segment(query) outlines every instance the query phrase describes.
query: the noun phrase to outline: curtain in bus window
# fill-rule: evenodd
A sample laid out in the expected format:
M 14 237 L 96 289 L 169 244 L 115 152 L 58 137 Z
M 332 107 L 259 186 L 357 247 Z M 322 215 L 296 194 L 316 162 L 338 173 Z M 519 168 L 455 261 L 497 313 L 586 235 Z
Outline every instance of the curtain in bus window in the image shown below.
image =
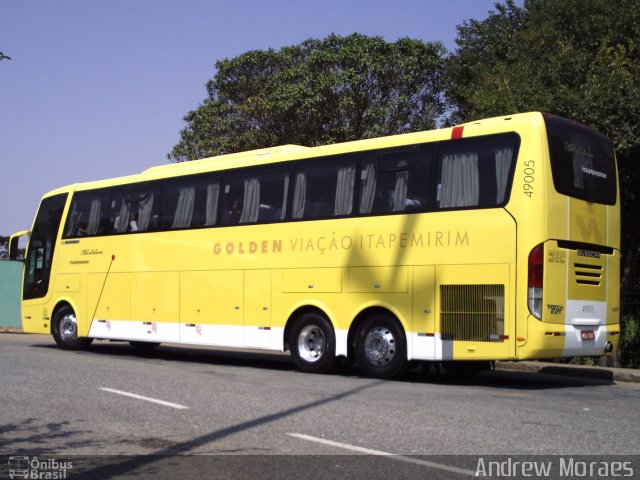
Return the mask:
M 101 199 L 93 199 L 91 203 L 87 228 L 87 235 L 95 235 L 98 231 L 100 225 L 101 213 Z
M 588 137 L 573 132 L 570 136 L 573 173 L 574 187 L 580 190 L 585 190 L 583 168 L 589 169 L 593 169 L 593 155 Z
M 50 272 L 52 263 L 53 257 L 53 252 L 54 246 L 53 242 L 51 238 L 47 238 L 45 244 L 46 244 L 46 248 L 44 253 L 45 257 L 44 263 L 43 267 Z
M 126 232 L 129 227 L 129 214 L 130 210 L 129 203 L 124 200 L 123 199 L 119 214 L 115 219 L 113 228 L 115 232 L 120 233 Z
M 77 201 L 73 201 L 73 212 L 69 215 L 69 219 L 67 223 L 67 230 L 65 233 L 65 237 L 70 237 L 75 235 L 77 231 L 77 228 L 79 224 L 81 216 L 81 212 L 79 210 Z
M 304 214 L 306 194 L 306 175 L 301 172 L 296 174 L 296 179 L 292 209 L 292 217 L 296 219 L 302 218 Z
M 355 173 L 355 167 L 351 166 L 347 167 L 339 168 L 337 179 L 336 193 L 334 215 L 349 215 L 352 211 L 353 197 Z
M 393 212 L 404 211 L 406 206 L 407 200 L 407 194 L 409 174 L 409 170 L 404 170 L 396 173 L 396 181 L 392 199 Z
M 139 202 L 138 228 L 139 231 L 144 231 L 148 230 L 149 225 L 151 217 L 154 195 L 155 194 L 151 193 L 144 198 Z
M 207 186 L 206 210 L 205 217 L 205 226 L 211 226 L 216 224 L 217 216 L 217 210 L 219 195 L 220 188 L 220 184 L 216 183 L 217 184 L 211 184 Z
M 496 200 L 497 204 L 503 203 L 508 182 L 508 178 L 513 155 L 513 151 L 511 148 L 497 149 L 495 153 L 496 175 L 496 185 L 497 183 Z
M 280 220 L 284 220 L 286 216 L 287 204 L 288 195 L 289 181 L 289 176 L 287 175 L 284 179 L 284 195 L 282 205 L 282 207 L 279 218 Z
M 244 186 L 243 207 L 239 222 L 242 223 L 252 223 L 257 221 L 259 212 L 260 186 L 259 179 L 255 178 L 244 180 Z
M 364 167 L 361 174 L 361 189 L 360 208 L 359 206 L 360 213 L 366 214 L 367 213 L 371 213 L 375 197 L 377 180 L 377 177 L 373 160 L 369 161 Z
M 448 208 L 478 205 L 479 193 L 478 155 L 474 152 L 445 155 L 442 160 L 442 173 L 440 197 L 440 208 Z
M 190 226 L 192 221 L 195 198 L 195 187 L 184 187 L 179 189 L 179 196 L 171 228 L 185 228 Z

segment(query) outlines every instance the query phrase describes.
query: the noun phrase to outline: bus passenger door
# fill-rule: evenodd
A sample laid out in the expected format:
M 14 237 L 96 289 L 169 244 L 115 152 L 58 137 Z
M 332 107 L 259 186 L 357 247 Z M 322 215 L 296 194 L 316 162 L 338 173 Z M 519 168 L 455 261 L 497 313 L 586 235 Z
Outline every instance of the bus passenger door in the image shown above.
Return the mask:
M 244 347 L 271 348 L 271 270 L 245 270 L 244 275 Z

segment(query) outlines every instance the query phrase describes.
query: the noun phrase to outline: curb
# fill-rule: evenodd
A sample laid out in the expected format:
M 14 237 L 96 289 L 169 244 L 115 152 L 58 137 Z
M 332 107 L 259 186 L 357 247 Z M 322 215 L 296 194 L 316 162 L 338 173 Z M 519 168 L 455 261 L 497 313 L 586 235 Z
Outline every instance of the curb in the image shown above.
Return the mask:
M 21 328 L 11 327 L 0 327 L 0 333 L 11 333 L 20 334 L 24 333 L 22 329 Z
M 607 381 L 628 382 L 640 383 L 640 370 L 636 369 L 605 367 L 598 367 L 531 361 L 510 362 L 498 361 L 496 364 L 495 370 L 518 371 L 584 378 Z

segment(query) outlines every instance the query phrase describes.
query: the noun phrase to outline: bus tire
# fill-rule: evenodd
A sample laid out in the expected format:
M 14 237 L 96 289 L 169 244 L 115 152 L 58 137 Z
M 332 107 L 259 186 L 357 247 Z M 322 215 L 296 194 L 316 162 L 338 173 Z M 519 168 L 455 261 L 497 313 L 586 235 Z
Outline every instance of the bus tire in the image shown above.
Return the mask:
M 330 372 L 334 367 L 336 362 L 335 349 L 335 335 L 333 327 L 328 319 L 322 314 L 313 312 L 304 314 L 295 320 L 290 336 L 290 346 L 292 359 L 297 369 L 303 372 L 320 374 Z
M 159 342 L 132 341 L 129 341 L 129 344 L 136 350 L 142 352 L 149 352 L 157 348 L 160 344 Z
M 61 348 L 71 350 L 79 350 L 87 348 L 92 343 L 92 338 L 78 337 L 77 318 L 73 309 L 69 306 L 63 306 L 55 312 L 51 326 L 51 333 L 57 345 Z
M 406 337 L 403 330 L 395 318 L 386 313 L 376 313 L 361 323 L 356 332 L 355 341 L 355 353 L 356 361 L 365 375 L 377 378 L 391 378 L 402 372 L 407 365 L 406 356 Z

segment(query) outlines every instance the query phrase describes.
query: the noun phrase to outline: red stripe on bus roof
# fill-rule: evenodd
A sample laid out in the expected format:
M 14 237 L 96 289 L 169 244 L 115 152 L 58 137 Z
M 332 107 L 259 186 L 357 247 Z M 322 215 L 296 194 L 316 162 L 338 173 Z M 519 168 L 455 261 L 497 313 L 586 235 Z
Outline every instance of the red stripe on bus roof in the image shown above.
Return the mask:
M 457 127 L 453 127 L 451 137 L 451 139 L 458 139 L 462 138 L 464 126 L 455 126 Z

